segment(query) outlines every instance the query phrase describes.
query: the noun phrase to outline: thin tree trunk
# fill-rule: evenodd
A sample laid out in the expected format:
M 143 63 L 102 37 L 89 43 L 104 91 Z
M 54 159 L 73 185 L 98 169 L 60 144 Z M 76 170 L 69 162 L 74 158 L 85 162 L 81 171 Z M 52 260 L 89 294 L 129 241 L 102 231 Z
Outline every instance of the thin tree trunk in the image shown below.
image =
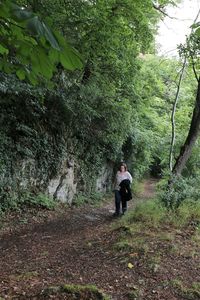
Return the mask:
M 184 144 L 181 149 L 180 153 L 177 159 L 172 171 L 174 175 L 180 175 L 182 171 L 186 164 L 186 163 L 190 156 L 192 149 L 192 148 L 196 141 L 198 137 L 200 129 L 200 77 L 198 80 L 198 84 L 196 100 L 192 118 L 188 135 Z
M 186 164 L 186 163 L 190 156 L 192 149 L 192 148 L 196 141 L 198 137 L 200 128 L 200 78 L 197 77 L 197 75 L 194 64 L 193 57 L 192 59 L 192 63 L 195 76 L 198 82 L 197 93 L 195 105 L 188 135 L 184 144 L 181 148 L 180 153 L 178 157 L 172 170 L 173 175 L 180 175 L 182 171 Z M 200 8 L 193 23 L 194 24 L 196 23 L 200 14 Z M 172 134 L 171 154 L 169 154 L 172 155 L 173 145 L 174 141 L 173 140 L 173 131 Z M 184 67 L 179 81 L 180 83 L 182 78 Z M 184 66 L 185 68 L 186 60 L 186 56 L 185 54 Z M 190 36 L 193 32 L 193 28 L 192 28 Z M 172 167 L 172 165 L 171 164 L 170 167 L 170 171 Z
M 183 64 L 179 78 L 175 100 L 174 102 L 171 116 L 172 128 L 171 144 L 169 156 L 169 166 L 171 172 L 173 168 L 173 153 L 175 141 L 176 132 L 175 131 L 175 118 L 176 108 L 178 101 L 180 89 L 181 84 L 185 68 L 187 59 L 185 54 L 185 56 Z

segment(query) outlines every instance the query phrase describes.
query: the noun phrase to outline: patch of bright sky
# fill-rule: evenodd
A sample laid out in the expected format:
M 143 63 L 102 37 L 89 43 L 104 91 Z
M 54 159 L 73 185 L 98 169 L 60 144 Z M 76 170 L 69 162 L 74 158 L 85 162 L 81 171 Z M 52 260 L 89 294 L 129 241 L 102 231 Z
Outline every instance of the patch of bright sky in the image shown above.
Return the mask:
M 163 18 L 165 19 L 159 23 L 159 27 L 158 34 L 156 40 L 157 50 L 159 55 L 170 56 L 170 57 L 174 56 L 178 56 L 177 45 L 185 42 L 186 36 L 190 34 L 191 30 L 190 26 L 192 25 L 197 15 L 200 8 L 200 0 L 183 0 L 175 7 L 169 6 L 167 9 L 167 14 L 172 17 L 174 17 L 174 19 L 167 17 Z M 199 15 L 198 21 L 200 21 L 200 17 Z

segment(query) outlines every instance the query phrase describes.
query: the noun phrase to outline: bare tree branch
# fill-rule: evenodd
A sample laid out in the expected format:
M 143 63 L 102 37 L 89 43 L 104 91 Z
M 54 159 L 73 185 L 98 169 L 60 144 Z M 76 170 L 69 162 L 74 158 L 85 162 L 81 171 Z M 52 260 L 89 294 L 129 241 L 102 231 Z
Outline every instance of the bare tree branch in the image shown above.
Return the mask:
M 166 13 L 163 6 L 162 5 L 158 5 L 157 7 L 157 5 L 153 3 L 153 8 L 158 11 L 166 17 L 171 18 L 169 19 L 174 19 L 178 20 L 178 18 L 174 17 L 171 16 Z
M 24 27 L 19 25 L 19 24 L 11 22 L 11 21 L 2 17 L 0 17 L 0 24 L 4 27 L 8 27 L 8 25 L 12 25 L 24 30 L 25 28 Z

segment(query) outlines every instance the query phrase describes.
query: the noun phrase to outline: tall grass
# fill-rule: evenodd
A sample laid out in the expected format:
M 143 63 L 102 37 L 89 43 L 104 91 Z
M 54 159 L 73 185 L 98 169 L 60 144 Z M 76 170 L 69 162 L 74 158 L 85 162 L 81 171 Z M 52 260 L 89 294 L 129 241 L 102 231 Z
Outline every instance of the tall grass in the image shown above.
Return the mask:
M 129 224 L 134 223 L 143 223 L 150 226 L 156 226 L 160 223 L 161 223 L 165 216 L 167 212 L 167 209 L 157 200 L 153 199 L 142 203 L 137 204 L 137 205 L 134 210 L 130 211 L 124 218 L 123 221 Z
M 189 201 L 182 202 L 176 210 L 170 210 L 165 207 L 158 199 L 154 199 L 138 204 L 135 209 L 129 212 L 122 220 L 122 224 L 136 224 L 140 223 L 149 227 L 154 227 L 161 226 L 165 224 L 170 224 L 178 228 L 180 228 L 192 223 L 192 224 L 196 226 L 200 226 L 200 201 Z

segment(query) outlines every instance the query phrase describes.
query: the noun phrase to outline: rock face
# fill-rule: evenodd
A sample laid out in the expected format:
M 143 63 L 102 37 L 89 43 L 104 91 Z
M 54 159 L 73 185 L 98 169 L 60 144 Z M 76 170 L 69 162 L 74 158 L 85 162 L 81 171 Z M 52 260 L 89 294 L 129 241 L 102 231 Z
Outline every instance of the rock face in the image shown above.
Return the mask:
M 78 193 L 80 187 L 78 185 L 79 180 L 76 176 L 76 172 L 77 164 L 74 159 L 70 159 L 64 161 L 59 173 L 56 177 L 50 180 L 46 191 L 48 195 L 64 203 L 71 204 L 76 193 Z M 103 164 L 102 169 L 97 177 L 96 184 L 96 192 L 100 192 L 104 193 L 111 189 L 112 182 L 113 166 L 110 162 Z
M 113 163 L 109 162 L 105 162 L 99 175 L 96 182 L 96 191 L 99 192 L 106 192 L 110 190 L 112 185 L 113 169 Z
M 91 141 L 83 143 L 79 135 L 73 125 L 74 119 L 73 115 L 60 95 L 44 90 L 37 90 L 24 83 L 18 82 L 14 83 L 12 77 L 0 77 L 0 108 L 0 207 L 10 207 L 15 202 L 24 203 L 29 196 L 33 197 L 39 194 L 45 194 L 53 198 L 58 201 L 71 204 L 76 194 L 88 194 L 96 192 L 106 192 L 111 188 L 113 168 L 112 162 L 106 161 L 106 157 L 101 156 L 101 160 L 105 160 L 100 170 L 98 167 L 100 161 L 96 164 L 95 152 L 92 152 L 91 157 L 85 157 L 85 150 L 90 154 Z
M 56 177 L 50 180 L 46 191 L 48 195 L 64 203 L 68 203 L 71 204 L 74 196 L 76 194 L 77 188 L 77 184 L 75 178 L 75 163 L 73 159 L 69 159 L 71 160 L 65 160 L 62 165 L 58 174 Z
M 39 174 L 37 167 L 37 163 L 35 160 L 31 159 L 24 161 L 18 163 L 18 171 L 16 170 L 16 179 L 18 182 L 18 186 L 25 190 L 30 190 L 34 191 L 41 190 L 46 194 L 56 200 L 60 201 L 64 203 L 72 204 L 74 196 L 79 192 L 80 188 L 78 184 L 79 181 L 77 169 L 79 168 L 78 164 L 73 157 L 63 157 L 63 160 L 58 172 L 53 178 L 49 179 L 45 173 Z M 111 162 L 105 162 L 102 166 L 102 168 L 97 176 L 96 183 L 96 192 L 104 193 L 110 190 L 112 185 L 113 165 Z
M 80 190 L 84 192 L 83 186 L 78 184 L 81 182 L 79 172 L 76 170 L 80 168 L 77 161 L 71 157 L 65 158 L 63 157 L 62 163 L 56 175 L 49 179 L 47 174 L 39 169 L 37 165 L 37 161 L 33 159 L 21 160 L 15 162 L 14 169 L 14 173 L 12 177 L 12 181 L 16 183 L 17 190 L 22 192 L 22 193 L 27 191 L 37 194 L 38 192 L 43 193 L 57 201 L 64 203 L 72 204 L 74 197 Z M 111 162 L 105 162 L 102 166 L 102 168 L 96 178 L 96 184 L 93 191 L 100 193 L 104 193 L 110 190 L 112 184 L 113 166 Z M 10 190 L 14 190 L 14 188 L 8 186 Z M 86 185 L 87 188 L 87 182 Z

